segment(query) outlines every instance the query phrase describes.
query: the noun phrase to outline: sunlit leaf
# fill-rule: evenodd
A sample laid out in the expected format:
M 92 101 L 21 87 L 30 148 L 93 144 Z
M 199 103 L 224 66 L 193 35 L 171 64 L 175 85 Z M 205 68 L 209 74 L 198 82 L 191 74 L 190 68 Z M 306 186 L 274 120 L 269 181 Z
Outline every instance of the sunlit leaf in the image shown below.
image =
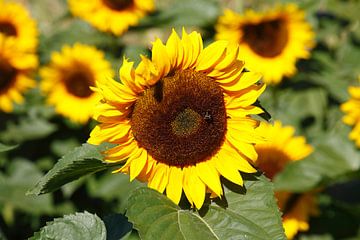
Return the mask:
M 213 204 L 204 207 L 199 213 L 192 210 L 184 210 L 175 204 L 165 196 L 153 190 L 146 188 L 141 188 L 134 191 L 128 201 L 128 209 L 126 214 L 135 227 L 139 232 L 141 239 L 152 239 L 156 238 L 161 239 L 285 239 L 280 216 L 273 194 L 272 188 L 272 184 L 263 177 L 250 179 L 245 182 L 246 194 L 244 189 L 237 188 L 237 193 L 226 189 L 226 202 L 220 202 L 219 205 Z

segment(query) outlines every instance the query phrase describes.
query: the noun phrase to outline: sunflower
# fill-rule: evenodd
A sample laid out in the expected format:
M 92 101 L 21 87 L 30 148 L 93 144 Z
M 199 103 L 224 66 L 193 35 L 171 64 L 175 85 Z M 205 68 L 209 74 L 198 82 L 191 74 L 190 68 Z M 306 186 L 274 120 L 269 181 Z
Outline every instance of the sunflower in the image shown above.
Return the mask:
M 8 38 L 0 34 L 0 110 L 6 112 L 11 112 L 13 109 L 13 102 L 19 103 L 23 103 L 23 98 L 21 94 L 28 89 L 35 86 L 35 81 L 30 78 L 31 72 L 36 69 L 38 65 L 38 61 L 37 56 L 33 54 L 20 51 L 16 42 L 14 38 Z
M 271 84 L 277 84 L 282 80 L 283 76 L 292 76 L 296 71 L 296 60 L 300 58 L 308 58 L 310 54 L 309 51 L 314 45 L 314 34 L 309 24 L 304 19 L 304 12 L 299 9 L 295 4 L 288 4 L 279 6 L 264 13 L 258 13 L 251 10 L 246 11 L 244 15 L 240 15 L 230 10 L 225 10 L 224 15 L 220 17 L 216 26 L 216 39 L 220 39 L 232 41 L 239 44 L 242 52 L 242 55 L 250 69 L 255 69 L 263 74 L 264 82 Z
M 149 12 L 153 11 L 154 7 L 154 3 L 153 0 L 67 0 L 71 11 L 75 16 L 82 18 L 100 30 L 106 32 L 110 32 L 118 36 L 124 33 L 130 26 L 134 26 L 138 24 L 139 19 L 145 16 Z
M 109 162 L 124 161 L 124 165 L 113 172 L 129 173 L 131 181 L 136 178 L 148 182 L 148 186 L 162 193 L 166 190 L 166 195 L 178 205 L 183 191 L 189 202 L 198 209 L 202 207 L 207 191 L 213 196 L 223 196 L 220 175 L 239 185 L 243 185 L 243 180 L 239 172 L 252 173 L 256 171 L 249 162 L 258 159 L 253 145 L 264 140 L 261 134 L 255 130 L 260 123 L 249 115 L 262 113 L 261 109 L 252 105 L 264 90 L 266 86 L 258 80 L 261 76 L 257 73 L 244 70 L 244 62 L 239 59 L 239 47 L 224 41 L 217 41 L 204 48 L 201 35 L 194 31 L 188 35 L 183 29 L 182 38 L 173 30 L 165 45 L 158 39 L 153 43 L 151 60 L 142 55 L 140 65 L 133 69 L 133 62 L 124 59 L 120 72 L 121 84 L 113 80 L 98 81 L 96 90 L 103 98 L 97 108 L 94 118 L 101 123 L 93 129 L 88 142 L 94 144 L 108 142 L 118 144 L 105 152 L 105 160 Z
M 289 162 L 301 160 L 309 155 L 314 150 L 310 145 L 306 144 L 306 139 L 301 136 L 294 137 L 295 128 L 288 126 L 282 126 L 281 121 L 275 121 L 273 125 L 263 122 L 257 130 L 261 131 L 263 135 L 267 139 L 267 143 L 261 143 L 256 145 L 256 150 L 258 154 L 258 159 L 256 163 L 259 169 L 263 171 L 265 175 L 271 179 L 284 169 L 284 168 Z M 283 219 L 283 224 L 287 238 L 292 239 L 298 231 L 305 231 L 309 229 L 308 220 L 310 215 L 314 215 L 317 210 L 314 197 L 312 193 L 299 194 L 295 194 L 287 192 L 276 192 L 275 195 L 277 197 L 279 207 L 284 214 Z
M 99 95 L 90 90 L 90 87 L 95 86 L 95 82 L 104 77 L 113 77 L 114 75 L 109 62 L 105 60 L 104 53 L 90 46 L 77 43 L 73 46 L 64 46 L 61 51 L 52 53 L 50 64 L 39 71 L 42 78 L 41 87 L 42 91 L 47 95 L 47 101 L 50 105 L 54 105 L 57 112 L 75 122 L 84 123 L 88 121 L 92 115 L 94 106 L 101 99 Z
M 341 105 L 341 110 L 346 114 L 343 118 L 343 122 L 349 125 L 354 126 L 352 130 L 349 135 L 349 138 L 354 141 L 357 147 L 360 147 L 360 87 L 359 87 L 352 86 L 348 88 L 348 91 L 351 97 L 349 100 Z
M 2 0 L 0 0 L 0 34 L 16 39 L 19 48 L 28 51 L 35 52 L 38 42 L 37 35 L 38 37 L 38 32 L 36 27 L 36 23 L 30 16 L 26 9 L 21 5 L 17 3 L 6 3 Z

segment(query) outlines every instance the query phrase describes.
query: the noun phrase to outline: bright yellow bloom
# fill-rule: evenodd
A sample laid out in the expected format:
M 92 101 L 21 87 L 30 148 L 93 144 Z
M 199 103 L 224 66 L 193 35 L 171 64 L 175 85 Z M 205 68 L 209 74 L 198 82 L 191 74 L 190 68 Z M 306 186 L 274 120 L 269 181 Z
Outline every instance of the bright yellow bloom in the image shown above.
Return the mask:
M 343 118 L 343 122 L 351 126 L 353 126 L 353 128 L 349 135 L 349 138 L 354 141 L 357 147 L 360 147 L 360 87 L 357 87 L 353 86 L 348 88 L 348 91 L 351 97 L 349 100 L 341 105 L 341 110 L 346 114 Z
M 104 53 L 93 47 L 77 43 L 73 47 L 69 46 L 64 46 L 61 52 L 53 52 L 50 64 L 39 71 L 42 78 L 41 87 L 42 91 L 47 95 L 47 103 L 55 106 L 55 111 L 75 122 L 82 123 L 86 123 L 92 115 L 95 104 L 101 99 L 100 95 L 90 90 L 90 87 L 95 86 L 96 81 L 103 78 L 112 78 L 114 75 L 109 62 L 105 60 Z
M 314 149 L 306 143 L 306 139 L 301 136 L 294 137 L 295 129 L 290 126 L 282 126 L 281 121 L 275 121 L 273 125 L 266 123 L 262 123 L 258 129 L 264 135 L 267 140 L 267 143 L 261 143 L 256 145 L 256 150 L 258 153 L 258 157 L 257 166 L 263 171 L 265 175 L 271 179 L 283 170 L 284 168 L 289 162 L 301 160 L 310 155 Z M 295 236 L 298 231 L 305 231 L 309 229 L 308 221 L 309 217 L 315 212 L 316 208 L 315 200 L 313 194 L 308 193 L 300 195 L 298 195 L 286 192 L 276 192 L 275 194 L 278 200 L 279 209 L 284 212 L 283 219 L 283 225 L 285 229 L 286 236 L 291 239 Z
M 259 82 L 260 77 L 259 73 L 244 71 L 244 62 L 239 59 L 239 47 L 224 41 L 217 41 L 204 48 L 200 33 L 194 32 L 187 34 L 184 29 L 181 40 L 174 30 L 165 45 L 158 38 L 153 44 L 151 60 L 143 56 L 140 64 L 134 70 L 133 63 L 125 59 L 119 73 L 122 84 L 112 80 L 97 81 L 97 90 L 103 97 L 95 113 L 95 119 L 101 123 L 93 129 L 88 142 L 95 145 L 104 142 L 116 143 L 117 146 L 105 152 L 107 162 L 125 162 L 124 166 L 113 172 L 122 172 L 130 175 L 130 181 L 136 178 L 148 182 L 148 186 L 162 193 L 166 190 L 166 195 L 176 203 L 179 203 L 183 190 L 189 202 L 197 208 L 201 208 L 207 191 L 212 193 L 212 196 L 223 196 L 220 175 L 239 185 L 243 185 L 243 180 L 239 172 L 252 173 L 256 171 L 248 161 L 256 161 L 257 155 L 253 145 L 264 140 L 256 130 L 260 123 L 249 115 L 263 113 L 261 109 L 252 105 L 265 89 L 265 85 Z
M 237 42 L 240 46 L 242 56 L 250 70 L 255 69 L 263 74 L 265 82 L 271 84 L 278 84 L 284 76 L 292 76 L 296 71 L 296 61 L 300 58 L 308 58 L 310 49 L 314 46 L 314 34 L 309 23 L 305 22 L 304 13 L 294 4 L 286 4 L 263 13 L 258 13 L 251 10 L 246 11 L 243 16 L 230 10 L 225 10 L 224 15 L 220 17 L 216 29 L 216 39 L 222 39 Z
M 38 64 L 38 60 L 36 55 L 24 52 L 19 50 L 18 46 L 14 38 L 8 38 L 0 34 L 0 111 L 11 112 L 13 109 L 13 102 L 19 103 L 23 103 L 23 97 L 21 94 L 30 88 L 35 86 L 35 81 L 29 77 L 30 73 L 37 68 Z
M 37 47 L 38 41 L 38 32 L 36 27 L 36 23 L 30 16 L 26 9 L 21 5 L 17 3 L 7 3 L 2 0 L 0 0 L 0 34 L 4 35 L 11 38 L 14 38 L 18 47 L 25 51 L 35 52 Z
M 141 18 L 143 17 L 148 13 L 154 10 L 154 0 L 67 0 L 71 11 L 74 15 L 83 19 L 91 24 L 98 29 L 105 32 L 110 32 L 118 36 L 124 33 L 131 26 L 136 26 Z

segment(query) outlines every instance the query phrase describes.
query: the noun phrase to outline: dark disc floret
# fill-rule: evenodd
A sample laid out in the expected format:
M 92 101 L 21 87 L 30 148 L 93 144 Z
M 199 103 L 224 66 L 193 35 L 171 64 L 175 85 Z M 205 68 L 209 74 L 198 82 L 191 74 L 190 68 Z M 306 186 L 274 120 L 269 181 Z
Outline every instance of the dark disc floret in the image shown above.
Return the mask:
M 69 73 L 66 73 L 64 79 L 65 85 L 68 92 L 73 95 L 80 98 L 86 98 L 92 95 L 93 93 L 90 87 L 95 85 L 94 84 L 94 79 L 88 69 L 82 69 L 80 66 L 79 69 L 73 71 Z
M 7 62 L 6 60 L 0 59 L 0 93 L 2 92 L 6 92 L 15 80 L 18 71 Z
M 12 23 L 8 22 L 0 22 L 0 33 L 1 33 L 7 36 L 16 36 L 17 34 L 17 30 L 16 28 Z
M 243 41 L 246 42 L 253 51 L 260 55 L 264 57 L 270 58 L 278 56 L 282 52 L 286 45 L 288 41 L 288 31 L 287 27 L 286 20 L 282 18 L 276 19 L 263 21 L 257 24 L 246 24 L 242 27 L 243 33 L 244 31 Z
M 143 95 L 136 101 L 131 117 L 131 127 L 135 138 L 141 147 L 145 148 L 152 157 L 158 161 L 168 165 L 182 167 L 192 165 L 206 160 L 215 155 L 223 143 L 226 131 L 226 111 L 222 89 L 214 80 L 202 73 L 196 72 L 192 70 L 185 70 L 181 71 L 175 71 L 173 75 L 163 78 L 154 86 L 144 91 Z
M 133 0 L 103 0 L 104 4 L 110 8 L 117 11 L 120 11 L 130 7 L 132 4 L 133 6 Z

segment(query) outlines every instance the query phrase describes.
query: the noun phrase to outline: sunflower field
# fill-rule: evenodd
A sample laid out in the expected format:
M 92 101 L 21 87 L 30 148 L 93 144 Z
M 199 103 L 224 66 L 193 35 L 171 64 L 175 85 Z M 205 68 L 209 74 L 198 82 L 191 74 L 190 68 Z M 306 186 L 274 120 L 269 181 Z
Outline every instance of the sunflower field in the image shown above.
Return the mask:
M 317 240 L 360 240 L 360 0 L 116 0 L 0 0 L 0 239 L 123 240 L 149 239 L 220 240 L 226 239 L 270 240 L 284 239 Z

